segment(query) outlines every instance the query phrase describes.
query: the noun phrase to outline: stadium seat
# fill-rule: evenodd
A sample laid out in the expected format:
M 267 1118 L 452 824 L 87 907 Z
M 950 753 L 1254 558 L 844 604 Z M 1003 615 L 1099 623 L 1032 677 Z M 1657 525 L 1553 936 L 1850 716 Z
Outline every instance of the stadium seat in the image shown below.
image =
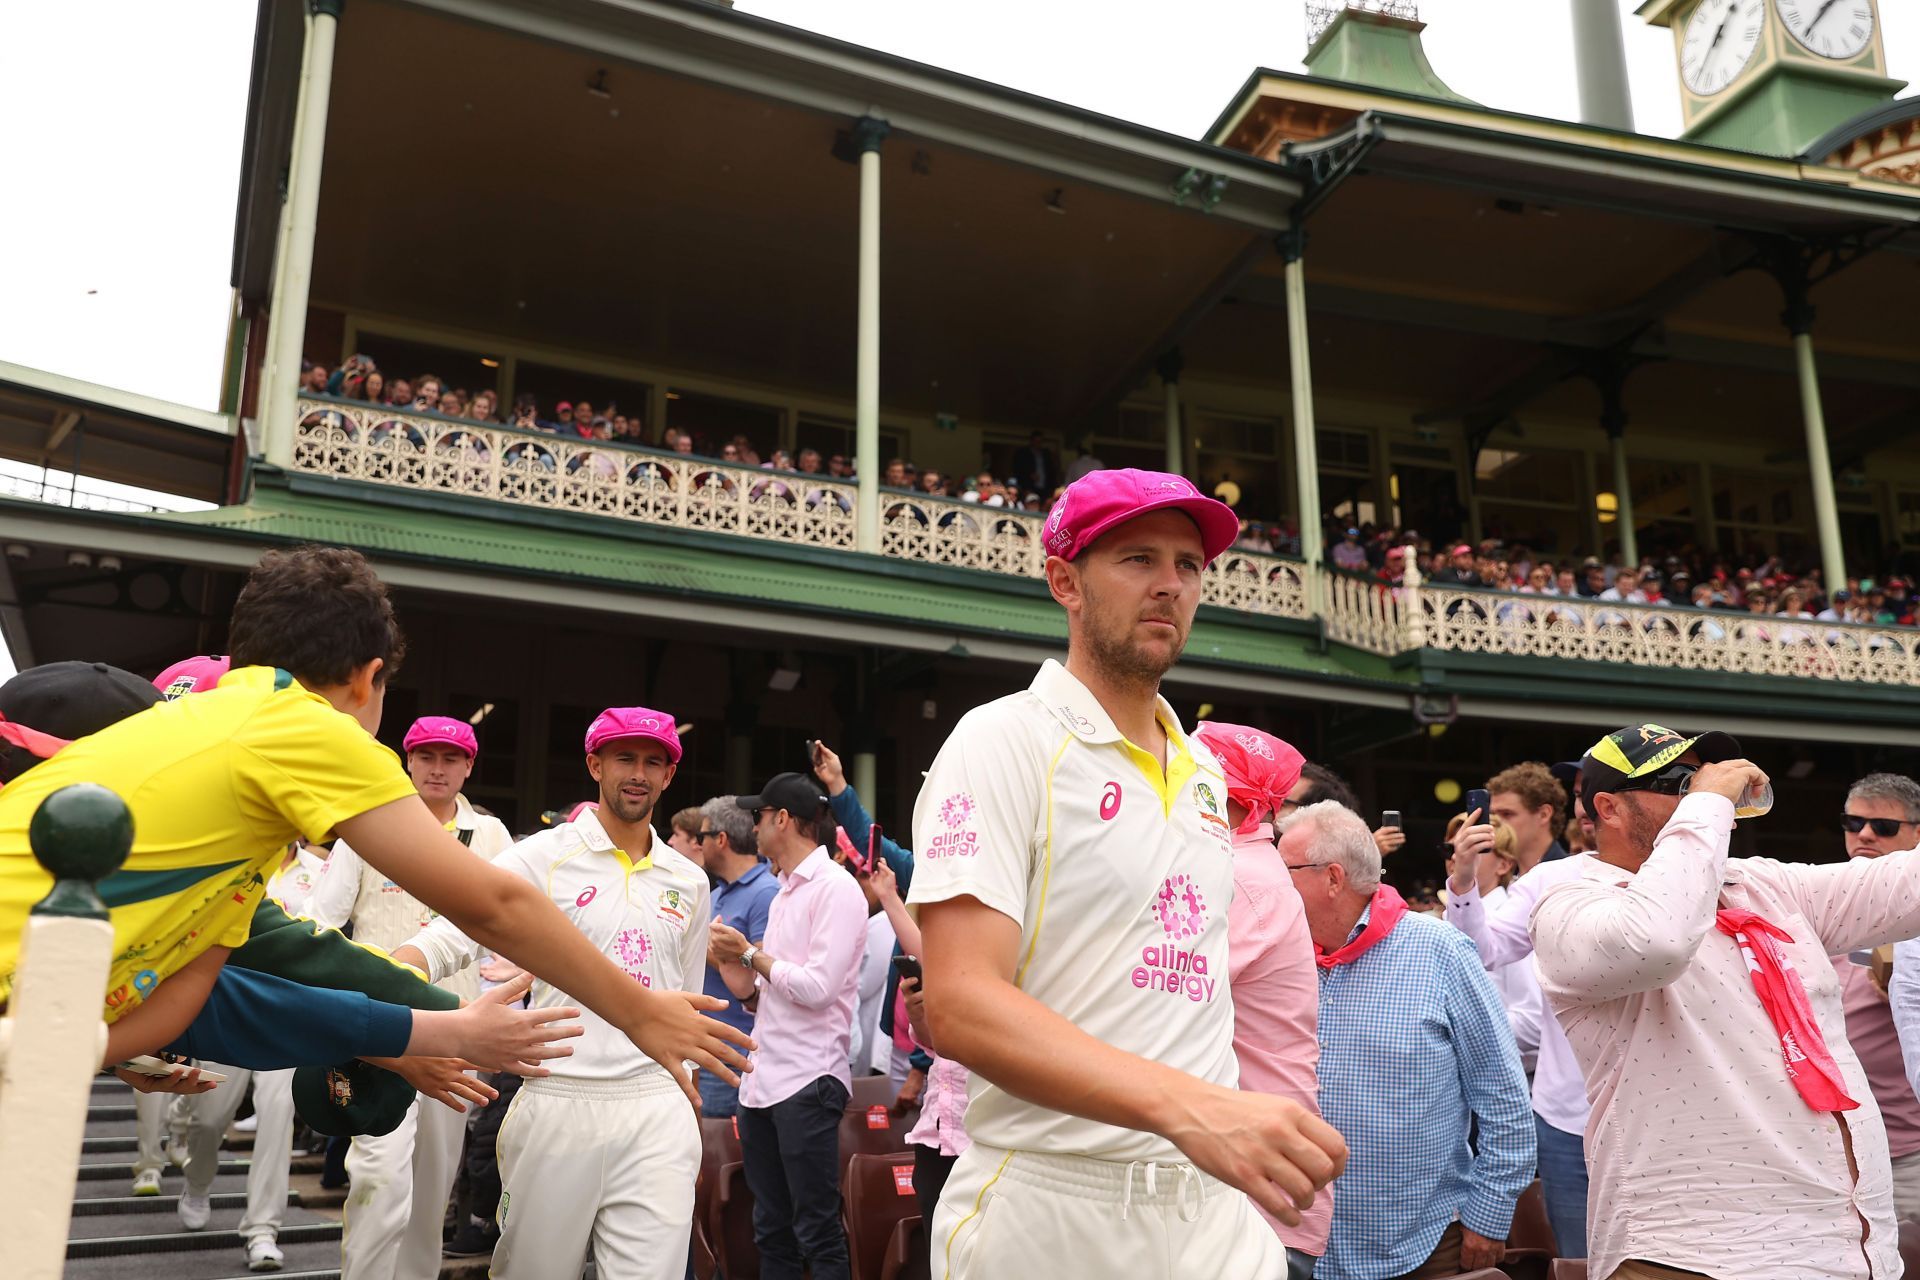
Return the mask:
M 759 1261 L 752 1220 L 753 1200 L 747 1186 L 743 1163 L 729 1163 L 722 1168 L 718 1182 L 716 1209 L 721 1229 L 713 1238 L 721 1271 L 730 1280 L 759 1280 Z
M 1537 1179 L 1526 1189 L 1518 1200 L 1508 1238 L 1506 1255 L 1501 1265 L 1518 1280 L 1547 1280 L 1550 1262 L 1557 1257 L 1557 1245 L 1546 1209 L 1542 1184 Z
M 1486 1268 L 1457 1274 L 1447 1280 L 1513 1280 L 1509 1273 L 1498 1268 Z
M 884 1075 L 853 1076 L 848 1110 L 863 1110 L 873 1105 L 891 1106 L 897 1091 L 890 1078 Z
M 695 1219 L 701 1228 L 706 1242 L 716 1255 L 716 1264 L 724 1274 L 727 1270 L 717 1258 L 724 1253 L 718 1194 L 722 1181 L 722 1171 L 726 1166 L 739 1164 L 742 1158 L 733 1118 L 700 1117 L 699 1124 L 701 1139 L 701 1156 L 696 1185 Z M 709 1276 L 701 1275 L 697 1280 L 709 1280 Z
M 1552 1263 L 1549 1273 L 1550 1280 L 1587 1280 L 1588 1273 L 1587 1262 L 1583 1259 L 1575 1259 L 1559 1258 Z
M 1920 1223 L 1902 1222 L 1899 1227 L 1898 1236 L 1898 1243 L 1906 1274 L 1910 1276 L 1920 1277 Z
M 689 1256 L 695 1280 L 711 1280 L 717 1271 L 717 1261 L 709 1243 L 703 1219 L 697 1213 L 691 1224 Z
M 930 1280 L 930 1267 L 925 1223 L 920 1216 L 903 1219 L 895 1225 L 894 1233 L 888 1244 L 887 1253 L 879 1280 Z
M 842 1116 L 839 1135 L 842 1180 L 844 1185 L 848 1162 L 856 1155 L 890 1155 L 906 1149 L 905 1138 L 913 1123 L 913 1117 L 894 1117 L 883 1108 L 859 1110 L 849 1108 Z
M 881 1280 L 884 1265 L 898 1225 L 905 1219 L 918 1217 L 918 1203 L 912 1188 L 913 1155 L 907 1151 L 881 1155 L 855 1155 L 847 1162 L 842 1191 L 853 1280 Z

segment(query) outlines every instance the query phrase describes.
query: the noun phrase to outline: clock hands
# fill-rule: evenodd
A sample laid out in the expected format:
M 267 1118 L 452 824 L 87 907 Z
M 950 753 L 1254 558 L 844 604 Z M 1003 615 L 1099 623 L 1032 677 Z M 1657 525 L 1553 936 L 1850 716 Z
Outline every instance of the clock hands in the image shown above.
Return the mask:
M 1736 3 L 1730 5 L 1707 48 L 1702 61 L 1713 52 L 1721 41 L 1728 26 L 1735 15 L 1738 8 L 1737 0 Z M 1829 4 L 1833 0 L 1828 0 Z
M 1824 17 L 1827 12 L 1833 7 L 1837 0 L 1824 0 L 1814 17 L 1807 25 L 1807 32 L 1810 36 L 1813 29 Z

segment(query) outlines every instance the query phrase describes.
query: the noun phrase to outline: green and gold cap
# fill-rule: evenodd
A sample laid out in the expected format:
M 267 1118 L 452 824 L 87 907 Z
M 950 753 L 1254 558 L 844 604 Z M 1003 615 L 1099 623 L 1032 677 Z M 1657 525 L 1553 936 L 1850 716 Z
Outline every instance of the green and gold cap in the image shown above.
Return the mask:
M 296 1069 L 292 1081 L 293 1100 L 298 1117 L 317 1133 L 340 1137 L 385 1135 L 397 1128 L 417 1095 L 412 1086 L 398 1074 L 356 1059 L 332 1066 L 303 1066 Z
M 1741 758 L 1744 754 L 1738 741 L 1727 733 L 1714 731 L 1688 736 L 1657 724 L 1648 723 L 1615 730 L 1593 745 L 1579 763 L 1579 792 L 1591 815 L 1591 795 L 1619 790 L 1622 783 L 1659 773 L 1691 750 L 1705 763 Z

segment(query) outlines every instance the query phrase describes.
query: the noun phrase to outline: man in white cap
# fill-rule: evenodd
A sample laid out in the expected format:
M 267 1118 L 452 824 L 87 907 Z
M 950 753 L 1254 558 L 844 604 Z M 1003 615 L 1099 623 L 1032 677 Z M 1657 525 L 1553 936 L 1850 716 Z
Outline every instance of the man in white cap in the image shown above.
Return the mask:
M 1338 1134 L 1292 1098 L 1238 1090 L 1226 946 L 1234 873 L 1226 781 L 1212 753 L 1185 732 L 1157 688 L 1182 651 L 1197 610 L 1205 567 L 1238 536 L 1234 512 L 1178 476 L 1125 469 L 1089 473 L 1060 495 L 1043 529 L 1048 586 L 1069 620 L 1067 663 L 1047 661 L 1028 690 L 969 711 L 938 754 L 917 801 L 914 822 L 916 873 L 910 896 L 923 928 L 926 1003 L 937 1052 L 974 1071 L 966 1125 L 973 1144 L 951 1171 L 929 1234 L 935 1275 L 959 1279 L 1022 1274 L 1041 1258 L 1077 1273 L 1149 1277 L 1282 1277 L 1288 1268 L 1281 1241 L 1254 1209 L 1255 1200 L 1288 1227 L 1341 1168 L 1346 1149 Z
M 680 1280 L 685 1271 L 701 1142 L 695 1112 L 672 1076 L 605 1021 L 586 1013 L 572 1056 L 553 1060 L 553 1074 L 524 1083 L 499 1131 L 498 1156 L 503 1186 L 491 1275 L 498 1280 L 531 1280 L 578 1275 L 590 1244 L 600 1280 Z M 641 985 L 654 990 L 699 991 L 705 976 L 709 890 L 706 873 L 653 830 L 649 820 L 676 770 L 682 751 L 672 715 L 638 706 L 604 710 L 588 727 L 585 763 L 599 790 L 599 805 L 509 848 L 494 865 L 537 885 L 589 940 Z M 467 967 L 483 950 L 442 916 L 397 951 L 394 957 L 438 979 Z M 574 1003 L 542 981 L 531 991 L 534 1007 Z
M 464 1114 L 426 1099 L 416 1099 L 402 1123 L 388 1134 L 355 1136 L 346 1162 L 352 1188 L 343 1207 L 342 1280 L 433 1280 L 440 1272 L 443 1214 L 456 1174 L 465 1131 Z M 512 844 L 511 835 L 497 818 L 477 812 L 461 793 L 478 755 L 473 728 L 461 719 L 429 715 L 414 722 L 403 739 L 408 774 L 434 817 L 479 857 L 489 861 Z M 362 860 L 344 841 L 337 842 L 308 903 L 308 914 L 323 926 L 339 928 L 352 921 L 355 941 L 391 952 L 435 918 L 432 910 Z M 439 986 L 469 1001 L 481 993 L 475 966 L 440 975 Z

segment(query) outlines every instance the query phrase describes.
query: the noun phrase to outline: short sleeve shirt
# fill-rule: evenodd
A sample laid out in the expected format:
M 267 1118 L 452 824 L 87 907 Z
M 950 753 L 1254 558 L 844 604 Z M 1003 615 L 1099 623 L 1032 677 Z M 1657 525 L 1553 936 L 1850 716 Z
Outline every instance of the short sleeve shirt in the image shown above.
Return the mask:
M 105 1019 L 111 1023 L 142 1002 L 157 984 L 211 947 L 244 943 L 267 874 L 296 836 L 319 844 L 332 838 L 338 823 L 415 792 L 397 757 L 354 721 L 276 668 L 249 667 L 230 672 L 216 689 L 150 707 L 72 745 L 0 790 L 0 1001 L 8 997 L 28 911 L 51 887 L 51 878 L 31 856 L 27 826 L 45 797 L 74 782 L 98 782 L 116 792 L 129 806 L 135 826 L 134 846 L 122 868 L 99 885 L 115 932 L 115 955 L 105 993 Z
M 1233 863 L 1223 774 L 1203 745 L 1188 738 L 1163 699 L 1157 713 L 1169 737 L 1167 766 L 1123 737 L 1094 696 L 1060 664 L 1049 660 L 1026 691 L 983 705 L 964 716 L 934 762 L 917 801 L 914 818 L 915 876 L 909 900 L 915 907 L 968 896 L 1020 923 L 1022 940 L 1014 978 L 1020 988 L 1101 1041 L 1229 1088 L 1237 1082 L 1227 958 Z M 965 1128 L 974 1140 L 995 1147 L 1131 1161 L 1183 1159 L 1165 1138 L 1038 1108 L 974 1074 Z

